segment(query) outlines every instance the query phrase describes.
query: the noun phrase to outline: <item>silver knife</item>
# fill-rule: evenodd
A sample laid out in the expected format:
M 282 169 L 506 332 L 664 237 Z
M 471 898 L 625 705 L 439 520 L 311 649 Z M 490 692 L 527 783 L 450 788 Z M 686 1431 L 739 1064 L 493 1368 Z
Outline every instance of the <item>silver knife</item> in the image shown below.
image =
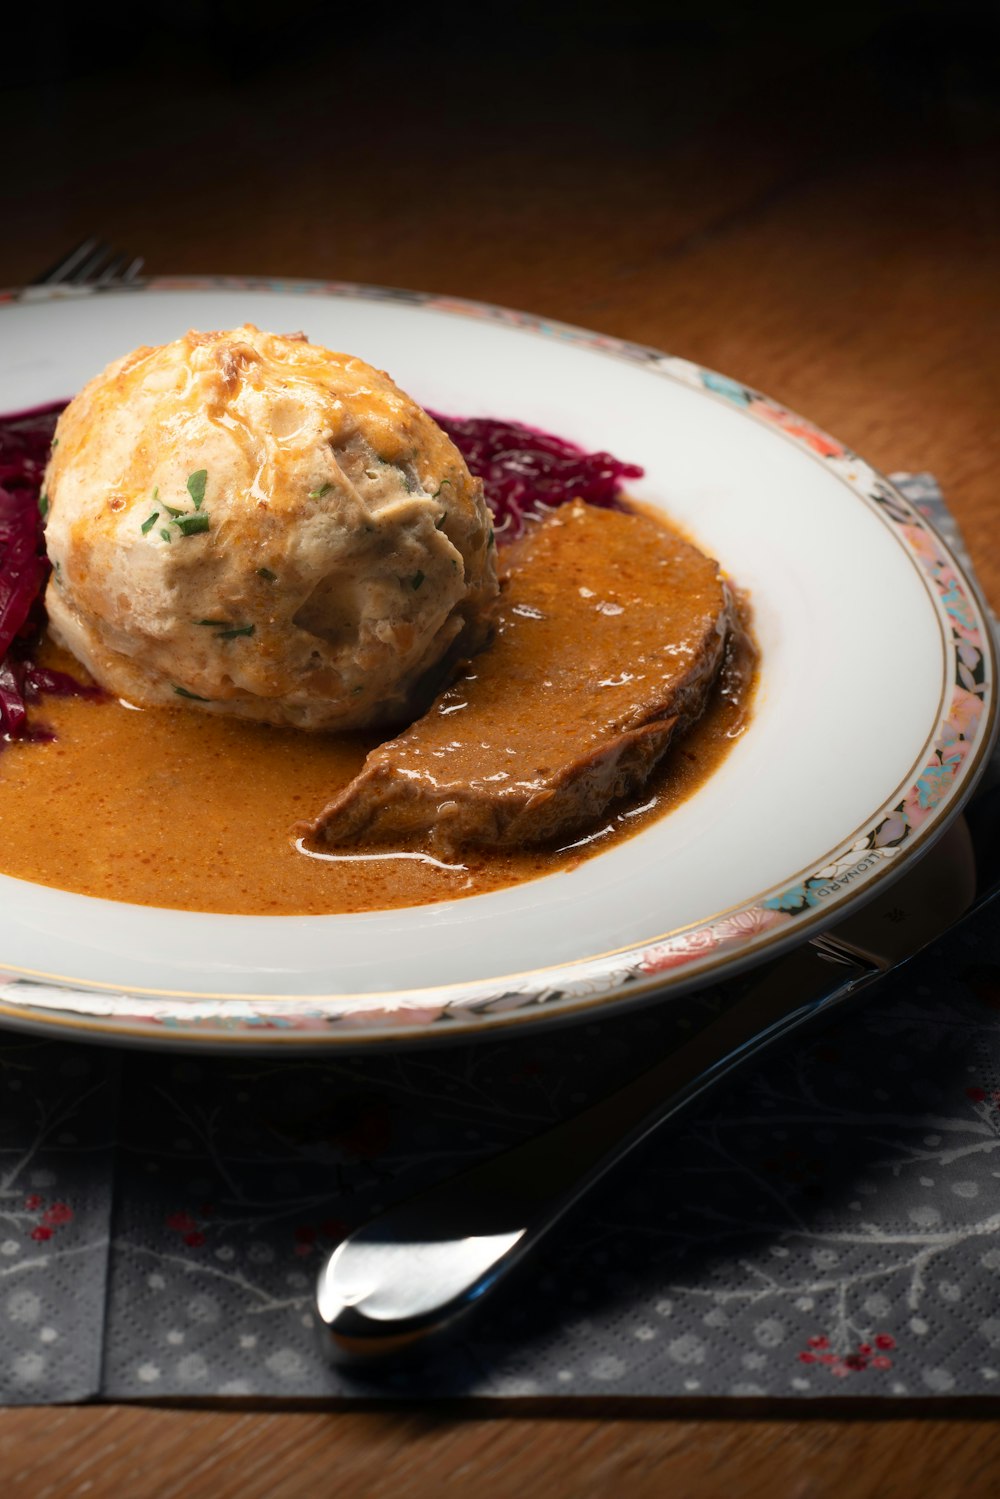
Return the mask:
M 851 997 L 909 959 L 997 893 L 999 791 L 993 789 L 969 810 L 976 841 L 964 816 L 953 821 L 932 850 L 857 913 L 771 964 L 752 986 L 691 1040 L 611 1095 L 544 1132 L 393 1207 L 347 1237 L 331 1254 L 319 1276 L 316 1298 L 322 1342 L 329 1361 L 342 1366 L 374 1366 L 408 1356 L 457 1329 L 565 1213 L 621 1159 L 660 1125 L 676 1116 L 722 1078 L 784 1036 Z

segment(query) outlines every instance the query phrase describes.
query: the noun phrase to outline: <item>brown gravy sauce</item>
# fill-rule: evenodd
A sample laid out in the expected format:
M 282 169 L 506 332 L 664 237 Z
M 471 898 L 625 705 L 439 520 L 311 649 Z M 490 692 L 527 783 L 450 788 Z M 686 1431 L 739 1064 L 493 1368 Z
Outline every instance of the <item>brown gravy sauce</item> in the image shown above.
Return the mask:
M 346 850 L 342 856 L 313 858 L 297 847 L 289 828 L 319 809 L 358 773 L 376 735 L 314 735 L 212 716 L 182 708 L 135 710 L 116 702 L 49 698 L 34 711 L 58 736 L 52 743 L 10 743 L 0 753 L 0 871 L 21 879 L 91 896 L 160 907 L 251 915 L 334 914 L 411 906 L 481 894 L 566 869 L 634 834 L 684 800 L 706 780 L 747 726 L 754 690 L 757 656 L 752 641 L 748 600 L 737 599 L 738 628 L 710 705 L 698 723 L 671 748 L 637 800 L 612 809 L 600 827 L 565 848 L 517 851 L 467 850 L 449 866 L 410 851 Z M 46 641 L 39 656 L 43 664 L 80 674 L 77 663 Z

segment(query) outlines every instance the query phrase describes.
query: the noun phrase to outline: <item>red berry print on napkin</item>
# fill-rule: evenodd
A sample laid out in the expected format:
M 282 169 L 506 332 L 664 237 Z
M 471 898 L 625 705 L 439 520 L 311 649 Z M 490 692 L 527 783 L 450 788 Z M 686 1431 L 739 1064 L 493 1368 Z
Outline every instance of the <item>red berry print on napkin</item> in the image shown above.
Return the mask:
M 38 1220 L 30 1231 L 30 1237 L 33 1241 L 41 1243 L 51 1240 L 58 1229 L 73 1221 L 75 1215 L 73 1210 L 66 1202 L 57 1201 L 46 1206 L 44 1198 L 38 1194 L 31 1194 L 25 1198 L 24 1206 L 27 1213 L 39 1214 Z
M 966 1098 L 975 1105 L 984 1105 L 986 1114 L 993 1120 L 1000 1111 L 1000 1089 L 989 1089 L 980 1084 L 973 1084 L 965 1088 L 964 1093 Z
M 827 1367 L 832 1376 L 843 1379 L 870 1369 L 884 1371 L 892 1368 L 892 1360 L 886 1356 L 887 1352 L 896 1348 L 896 1341 L 890 1333 L 877 1333 L 872 1340 L 859 1342 L 854 1352 L 838 1353 L 831 1350 L 830 1341 L 825 1335 L 816 1335 L 807 1339 L 807 1348 L 797 1354 L 798 1362 L 805 1364 L 820 1364 Z
M 166 1227 L 180 1235 L 184 1244 L 189 1247 L 194 1248 L 200 1247 L 206 1243 L 206 1237 L 196 1217 L 187 1210 L 172 1212 L 165 1220 Z
M 305 1258 L 311 1255 L 318 1242 L 322 1248 L 329 1250 L 342 1240 L 350 1230 L 348 1224 L 339 1218 L 331 1218 L 323 1221 L 318 1227 L 310 1224 L 299 1225 L 294 1230 L 295 1242 L 293 1252 L 296 1257 Z

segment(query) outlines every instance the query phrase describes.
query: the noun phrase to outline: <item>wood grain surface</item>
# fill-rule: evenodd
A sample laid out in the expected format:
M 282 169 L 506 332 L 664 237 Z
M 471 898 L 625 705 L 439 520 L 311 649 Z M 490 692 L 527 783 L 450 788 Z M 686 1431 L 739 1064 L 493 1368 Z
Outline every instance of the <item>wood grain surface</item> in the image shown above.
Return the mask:
M 348 1495 L 352 1499 L 422 1499 L 428 1495 L 474 1496 L 478 1499 L 545 1499 L 571 1495 L 575 1499 L 652 1499 L 656 1496 L 723 1499 L 805 1499 L 836 1494 L 871 1499 L 964 1499 L 995 1494 L 1000 1461 L 1000 1430 L 994 1422 L 919 1418 L 886 1422 L 858 1420 L 686 1419 L 681 1411 L 619 1419 L 613 1403 L 604 1415 L 473 1417 L 454 1408 L 421 1411 L 221 1412 L 136 1408 L 50 1409 L 0 1412 L 0 1456 L 6 1493 L 52 1499 L 80 1495 L 151 1496 L 162 1499 L 293 1499 L 306 1495 Z
M 21 283 L 90 231 L 144 256 L 150 272 L 225 272 L 353 279 L 442 291 L 512 305 L 667 349 L 754 385 L 827 428 L 882 469 L 932 469 L 964 529 L 988 596 L 1000 608 L 997 407 L 1000 388 L 1000 109 L 977 61 L 977 32 L 896 33 L 878 4 L 865 21 L 843 6 L 836 27 L 624 32 L 587 21 L 569 52 L 552 27 L 515 55 L 509 43 L 485 59 L 413 24 L 394 48 L 377 47 L 365 33 L 337 52 L 307 49 L 227 69 L 221 42 L 193 63 L 183 35 L 167 28 L 140 67 L 40 69 L 8 95 L 3 130 L 17 122 L 19 150 L 5 152 L 5 217 L 0 242 L 0 286 Z M 27 1495 L 256 1496 L 426 1494 L 768 1496 L 977 1497 L 1000 1489 L 1000 1432 L 990 1407 L 841 1400 L 816 1407 L 621 1401 L 277 1411 L 97 1407 L 0 1411 L 0 1467 L 6 1493 Z

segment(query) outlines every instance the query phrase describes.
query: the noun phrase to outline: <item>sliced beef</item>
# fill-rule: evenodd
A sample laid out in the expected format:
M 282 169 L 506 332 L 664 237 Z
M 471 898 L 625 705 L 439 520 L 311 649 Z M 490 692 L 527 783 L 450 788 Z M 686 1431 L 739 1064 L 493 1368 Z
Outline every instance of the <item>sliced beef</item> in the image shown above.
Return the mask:
M 730 620 L 730 599 L 715 562 L 647 516 L 574 503 L 534 525 L 505 551 L 496 639 L 408 730 L 374 750 L 353 782 L 300 832 L 331 845 L 416 841 L 447 850 L 465 845 L 517 847 L 567 838 L 595 823 L 614 799 L 638 790 L 673 738 L 700 715 L 722 662 Z

